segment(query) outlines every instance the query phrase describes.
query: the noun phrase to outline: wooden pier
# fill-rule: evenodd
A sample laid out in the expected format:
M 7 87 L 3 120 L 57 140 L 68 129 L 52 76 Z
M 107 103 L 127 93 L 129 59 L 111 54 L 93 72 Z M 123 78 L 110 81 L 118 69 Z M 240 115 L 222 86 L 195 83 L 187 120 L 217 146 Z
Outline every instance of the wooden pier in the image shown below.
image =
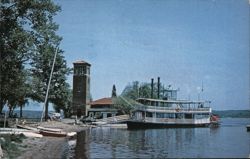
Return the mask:
M 99 119 L 94 122 L 93 123 L 99 126 L 101 126 L 109 124 L 116 124 L 127 123 L 125 122 L 129 119 L 129 115 L 121 115 L 117 116 L 111 117 L 100 119 Z

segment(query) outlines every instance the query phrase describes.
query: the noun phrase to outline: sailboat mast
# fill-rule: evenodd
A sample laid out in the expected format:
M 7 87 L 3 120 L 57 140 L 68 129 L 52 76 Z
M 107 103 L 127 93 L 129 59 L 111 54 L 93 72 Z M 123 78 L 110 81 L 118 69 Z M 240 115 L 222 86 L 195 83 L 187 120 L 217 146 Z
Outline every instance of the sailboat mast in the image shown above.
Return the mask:
M 46 93 L 45 100 L 44 102 L 42 114 L 40 122 L 42 122 L 43 116 L 44 116 L 45 108 L 47 101 L 49 90 L 52 77 L 54 68 L 54 66 L 57 54 L 59 47 L 58 48 L 57 46 L 56 51 L 54 55 L 54 58 L 51 71 L 49 80 Z

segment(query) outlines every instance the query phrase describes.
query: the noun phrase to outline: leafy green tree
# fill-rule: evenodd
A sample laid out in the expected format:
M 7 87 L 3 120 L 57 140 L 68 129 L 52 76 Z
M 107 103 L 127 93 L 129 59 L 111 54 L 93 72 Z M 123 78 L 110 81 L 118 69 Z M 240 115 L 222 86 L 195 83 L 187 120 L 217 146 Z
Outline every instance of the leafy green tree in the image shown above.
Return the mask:
M 16 2 L 11 2 L 6 1 L 0 4 L 0 64 L 0 112 L 2 112 L 3 106 L 8 103 L 9 108 L 12 109 L 12 107 L 21 101 L 25 101 L 26 91 L 23 91 L 26 86 L 25 81 L 25 76 L 24 63 L 27 61 L 30 54 L 29 48 L 31 47 L 31 39 L 30 35 L 26 32 L 22 26 L 23 22 L 21 19 L 22 14 L 16 7 Z
M 70 74 L 70 69 L 68 68 L 65 60 L 62 54 L 63 52 L 60 50 L 58 53 L 55 64 L 54 69 L 52 76 L 49 94 L 47 103 L 45 103 L 45 119 L 48 119 L 48 108 L 49 102 L 53 103 L 55 106 L 56 104 L 55 108 L 61 108 L 66 107 L 68 97 L 70 93 L 69 86 L 69 85 L 66 81 L 66 75 Z M 53 52 L 54 54 L 53 49 L 43 49 L 43 51 L 40 51 L 36 56 L 35 55 L 32 63 L 33 69 L 32 67 L 33 85 L 33 94 L 32 99 L 37 100 L 35 101 L 43 102 L 45 98 L 51 70 L 52 68 Z M 55 110 L 59 111 L 58 109 Z
M 135 81 L 130 84 L 127 85 L 124 89 L 121 95 L 122 96 L 116 97 L 118 98 L 113 98 L 114 108 L 118 109 L 119 113 L 122 114 L 130 114 L 130 112 L 137 106 L 143 105 L 137 102 L 136 103 L 136 99 L 141 98 L 151 98 L 151 83 L 139 83 L 139 81 Z M 163 85 L 161 83 L 160 86 L 160 98 L 163 98 L 164 90 L 165 90 Z M 157 84 L 155 83 L 154 85 L 153 98 L 157 98 Z
M 63 110 L 65 118 L 66 117 L 70 117 L 72 112 L 71 113 L 72 109 L 72 94 L 73 96 L 72 90 L 68 87 L 70 87 L 69 84 L 66 83 L 61 89 L 60 87 L 60 93 L 59 91 L 56 98 L 52 98 L 51 101 L 53 104 L 54 108 L 56 112 L 60 112 L 60 110 Z
M 59 26 L 53 22 L 53 18 L 60 9 L 60 7 L 56 5 L 50 0 L 4 0 L 0 5 L 0 68 L 0 110 L 2 111 L 3 105 L 8 104 L 12 110 L 16 105 L 23 105 L 28 97 L 40 102 L 44 100 L 52 64 L 55 48 L 59 45 L 62 38 L 55 34 Z M 51 91 L 48 102 L 53 102 L 56 106 L 63 103 L 65 107 L 65 100 L 68 95 L 69 87 L 66 81 L 66 76 L 70 71 L 67 67 L 66 61 L 64 60 L 63 51 L 59 49 L 50 89 Z M 48 116 L 48 103 L 46 103 L 46 119 Z M 32 76 L 29 79 L 27 74 L 24 72 L 30 71 Z
M 130 99 L 136 100 L 139 96 L 139 83 L 138 81 L 134 81 L 134 82 L 131 83 L 133 84 L 128 84 L 123 91 L 121 95 L 126 97 L 128 98 L 132 98 Z
M 28 91 L 29 93 L 31 88 L 30 87 L 28 83 L 27 85 L 26 78 L 27 77 L 26 74 L 28 72 L 17 72 L 18 75 L 14 75 L 12 79 L 11 78 L 9 82 L 10 84 L 9 90 L 8 88 L 7 92 L 8 96 L 7 98 L 9 111 L 9 116 L 13 116 L 13 112 L 16 107 L 19 106 L 21 109 L 27 102 L 28 104 L 28 98 L 29 96 Z M 22 117 L 22 108 L 20 112 L 20 117 Z M 18 85 L 18 87 L 15 86 Z
M 128 84 L 124 89 L 121 95 L 125 97 L 130 98 L 134 100 L 136 100 L 138 98 L 151 98 L 151 83 L 141 83 L 141 84 L 137 81 L 135 81 L 131 83 L 133 84 Z M 161 83 L 160 86 L 160 98 L 163 98 L 164 91 L 165 89 L 163 85 Z M 153 98 L 157 98 L 157 84 L 155 83 L 154 85 Z
M 148 83 L 142 83 L 144 84 L 140 85 L 139 90 L 139 97 L 144 98 L 151 98 L 151 85 Z
M 125 97 L 121 96 L 117 96 L 119 97 L 113 97 L 112 99 L 113 107 L 118 110 L 118 115 L 129 114 L 131 114 L 131 112 L 136 106 L 141 105 L 141 104 L 130 98 Z

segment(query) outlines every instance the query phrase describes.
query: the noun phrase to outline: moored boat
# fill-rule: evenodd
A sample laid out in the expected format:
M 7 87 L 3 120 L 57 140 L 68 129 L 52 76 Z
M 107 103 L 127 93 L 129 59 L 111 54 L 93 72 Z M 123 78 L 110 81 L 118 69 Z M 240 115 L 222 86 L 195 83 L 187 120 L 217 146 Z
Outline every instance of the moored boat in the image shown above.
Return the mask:
M 204 106 L 204 102 L 200 101 L 183 101 L 177 100 L 173 101 L 167 100 L 162 100 L 146 98 L 141 98 L 136 101 L 142 102 L 143 106 L 137 106 L 133 113 L 131 119 L 127 123 L 129 129 L 134 128 L 152 128 L 185 127 L 203 127 L 210 126 L 211 122 L 210 118 L 212 113 L 212 108 Z M 152 105 L 146 105 L 146 103 L 152 103 Z
M 67 135 L 67 133 L 62 131 L 62 129 L 56 128 L 51 128 L 39 126 L 37 128 L 39 129 L 39 133 L 43 135 L 43 136 L 58 137 L 66 137 Z
M 165 95 L 163 99 L 159 99 L 147 98 L 138 98 L 136 101 L 142 105 L 136 105 L 131 117 L 127 122 L 128 129 L 149 128 L 171 128 L 176 127 L 174 128 L 182 127 L 180 128 L 187 127 L 206 127 L 212 124 L 218 124 L 218 117 L 212 115 L 212 110 L 210 106 L 211 101 L 204 101 L 200 100 L 196 101 L 190 100 L 177 100 L 177 90 L 167 90 L 167 95 Z
M 44 130 L 40 130 L 40 132 L 38 132 L 44 136 L 57 137 L 66 137 L 67 135 L 67 133 L 63 132 L 48 131 Z

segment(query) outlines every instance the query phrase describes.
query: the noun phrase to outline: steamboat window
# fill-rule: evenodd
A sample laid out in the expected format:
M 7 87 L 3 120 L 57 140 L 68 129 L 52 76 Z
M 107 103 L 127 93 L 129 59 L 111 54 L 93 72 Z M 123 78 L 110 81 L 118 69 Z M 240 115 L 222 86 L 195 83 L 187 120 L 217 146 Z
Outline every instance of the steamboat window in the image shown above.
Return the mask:
M 153 117 L 152 113 L 150 112 L 146 112 L 146 117 Z
M 157 113 L 156 116 L 158 118 L 175 118 L 175 114 L 171 113 Z
M 175 114 L 169 114 L 169 118 L 175 118 Z
M 185 118 L 188 119 L 192 119 L 193 118 L 193 114 L 185 114 Z
M 164 118 L 164 114 L 162 113 L 157 113 L 156 116 L 158 118 Z
M 202 113 L 198 114 L 195 114 L 195 118 L 197 119 L 208 118 L 209 116 L 209 114 L 208 113 L 200 114 Z
M 175 118 L 175 114 L 171 113 L 167 113 L 163 115 L 165 116 L 163 117 L 168 118 Z
M 181 113 L 177 113 L 176 116 L 177 119 L 182 119 L 184 116 L 185 115 Z
M 108 112 L 107 117 L 112 117 L 112 115 L 113 114 L 109 113 Z

